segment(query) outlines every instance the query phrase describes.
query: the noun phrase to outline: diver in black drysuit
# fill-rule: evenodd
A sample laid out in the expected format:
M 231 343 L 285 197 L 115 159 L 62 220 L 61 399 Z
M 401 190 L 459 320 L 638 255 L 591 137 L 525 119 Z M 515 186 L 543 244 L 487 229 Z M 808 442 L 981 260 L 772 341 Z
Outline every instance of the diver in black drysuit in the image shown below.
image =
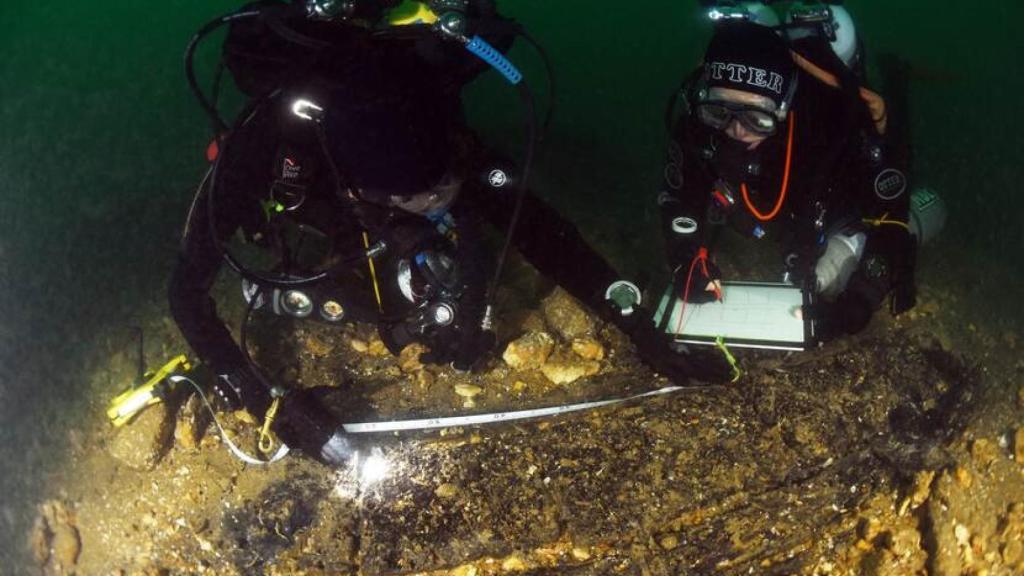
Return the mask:
M 296 304 L 300 313 L 326 322 L 355 320 L 376 323 L 384 343 L 396 354 L 411 341 L 423 342 L 430 350 L 422 360 L 470 370 L 493 345 L 493 336 L 481 326 L 495 260 L 485 241 L 485 224 L 506 232 L 516 203 L 517 174 L 512 166 L 487 150 L 463 124 L 458 90 L 481 70 L 477 62 L 463 52 L 442 54 L 436 62 L 408 43 L 369 39 L 334 28 L 331 49 L 303 55 L 304 72 L 289 78 L 246 77 L 253 67 L 237 64 L 254 54 L 277 53 L 258 29 L 234 27 L 224 52 L 240 87 L 274 97 L 255 98 L 223 145 L 216 166 L 194 201 L 185 231 L 180 259 L 172 277 L 169 296 L 173 316 L 193 350 L 217 375 L 214 391 L 228 405 L 262 418 L 271 404 L 274 385 L 257 371 L 219 318 L 209 291 L 222 264 L 222 247 L 239 229 L 254 243 L 274 247 L 297 235 L 307 244 L 327 245 L 318 264 L 303 263 L 302 249 L 286 249 L 277 274 L 308 277 L 310 268 L 330 271 L 325 280 L 295 289 L 310 298 L 306 306 L 288 299 L 286 286 L 276 291 L 251 277 L 247 294 L 251 308 L 279 311 Z M 672 351 L 643 310 L 625 316 L 606 300 L 605 289 L 620 277 L 580 236 L 574 227 L 534 195 L 526 195 L 514 245 L 536 268 L 628 334 L 645 362 L 672 380 L 725 378 L 729 369 L 720 359 L 685 356 Z M 297 391 L 285 394 L 273 426 L 284 443 L 332 465 L 346 461 L 353 448 L 330 414 L 309 394 Z M 375 272 L 371 274 L 365 255 L 366 246 L 385 244 L 386 254 L 374 258 Z M 445 323 L 433 321 L 439 306 L 444 308 Z M 276 94 L 269 89 L 274 83 L 285 87 Z
M 719 23 L 703 63 L 685 89 L 689 109 L 675 124 L 658 201 L 670 265 L 676 272 L 676 291 L 695 303 L 714 300 L 721 273 L 713 261 L 716 241 L 724 226 L 730 226 L 752 242 L 775 241 L 780 249 L 780 269 L 785 279 L 818 295 L 818 303 L 803 311 L 814 319 L 816 341 L 860 331 L 889 294 L 894 315 L 913 307 L 915 300 L 914 268 L 917 242 L 906 227 L 910 196 L 905 173 L 907 158 L 906 130 L 877 107 L 870 109 L 860 90 L 863 75 L 846 67 L 822 37 L 808 37 L 788 46 L 775 31 L 755 23 Z M 841 87 L 833 87 L 797 65 L 790 49 L 839 79 Z

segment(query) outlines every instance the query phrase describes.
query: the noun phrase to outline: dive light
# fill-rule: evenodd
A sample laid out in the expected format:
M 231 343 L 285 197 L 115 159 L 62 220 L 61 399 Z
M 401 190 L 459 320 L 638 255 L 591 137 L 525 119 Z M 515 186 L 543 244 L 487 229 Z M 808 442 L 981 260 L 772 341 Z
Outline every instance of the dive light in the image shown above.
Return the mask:
M 158 370 L 144 375 L 147 379 L 142 385 L 131 388 L 114 398 L 107 409 L 107 416 L 115 427 L 120 427 L 129 421 L 139 412 L 145 408 L 162 401 L 174 386 L 169 377 L 182 374 L 192 369 L 191 365 L 185 355 L 178 355 Z

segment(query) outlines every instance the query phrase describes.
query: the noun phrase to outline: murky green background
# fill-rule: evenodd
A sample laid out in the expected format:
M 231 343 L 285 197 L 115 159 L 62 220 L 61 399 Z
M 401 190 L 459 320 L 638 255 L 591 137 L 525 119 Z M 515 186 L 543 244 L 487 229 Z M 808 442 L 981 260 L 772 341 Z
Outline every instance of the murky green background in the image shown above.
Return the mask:
M 164 314 L 165 288 L 187 202 L 204 166 L 207 127 L 184 82 L 180 55 L 190 35 L 202 22 L 237 5 L 233 2 L 3 2 L 0 12 L 0 188 L 0 573 L 19 564 L 26 530 L 39 497 L 50 494 L 47 475 L 60 466 L 74 431 L 103 416 L 98 409 L 107 399 L 86 398 L 97 385 L 95 373 L 117 352 L 130 352 L 133 342 L 129 327 Z M 918 180 L 943 193 L 952 217 L 944 237 L 923 259 L 922 276 L 933 285 L 951 283 L 974 297 L 979 319 L 992 319 L 1000 328 L 1019 329 L 1022 317 L 1017 301 L 1024 274 L 1024 194 L 1019 191 L 1022 121 L 1019 101 L 1024 88 L 1017 24 L 1023 11 L 1012 2 L 986 4 L 912 1 L 849 3 L 872 55 L 889 50 L 909 59 L 913 67 L 912 107 Z M 558 113 L 536 174 L 535 187 L 576 220 L 593 242 L 629 272 L 656 266 L 658 245 L 651 228 L 655 211 L 652 200 L 664 143 L 661 119 L 666 95 L 699 59 L 707 33 L 693 1 L 586 2 L 579 0 L 498 2 L 548 48 L 556 68 L 559 87 Z M 469 106 L 486 134 L 503 140 L 520 129 L 518 104 L 500 82 L 490 77 L 471 89 Z M 545 85 L 535 56 L 523 46 L 514 52 L 538 90 Z M 151 349 L 151 363 L 169 351 Z

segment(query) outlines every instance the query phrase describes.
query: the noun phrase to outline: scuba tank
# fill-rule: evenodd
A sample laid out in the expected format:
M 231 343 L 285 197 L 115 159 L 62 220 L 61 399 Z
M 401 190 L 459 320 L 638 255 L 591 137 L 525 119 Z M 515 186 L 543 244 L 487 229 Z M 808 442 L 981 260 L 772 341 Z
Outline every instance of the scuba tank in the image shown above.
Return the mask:
M 909 226 L 911 234 L 917 238 L 918 245 L 923 246 L 934 240 L 945 226 L 948 216 L 948 212 L 945 203 L 939 195 L 929 188 L 919 188 L 912 193 L 910 201 L 910 209 Z
M 743 20 L 778 29 L 793 41 L 824 33 L 837 56 L 853 70 L 860 60 L 860 44 L 852 17 L 839 0 L 824 1 L 808 0 L 789 3 L 783 8 L 776 8 L 777 2 L 766 0 L 737 2 L 732 0 L 701 0 L 702 6 L 708 8 L 707 15 L 713 21 Z

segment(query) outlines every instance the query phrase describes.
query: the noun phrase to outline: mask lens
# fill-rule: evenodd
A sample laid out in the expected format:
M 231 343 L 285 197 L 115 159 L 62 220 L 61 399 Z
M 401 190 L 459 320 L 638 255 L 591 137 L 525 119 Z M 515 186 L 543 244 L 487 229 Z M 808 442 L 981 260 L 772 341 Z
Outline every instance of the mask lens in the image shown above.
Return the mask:
M 743 123 L 746 128 L 758 134 L 765 135 L 770 135 L 774 133 L 776 128 L 776 122 L 774 116 L 767 112 L 760 110 L 748 109 L 737 114 L 738 119 Z
M 721 102 L 706 102 L 699 105 L 698 110 L 698 118 L 706 125 L 717 130 L 725 130 L 734 120 L 738 120 L 747 129 L 757 134 L 767 136 L 773 135 L 776 130 L 776 119 L 772 113 L 759 108 Z
M 715 129 L 723 129 L 731 122 L 733 115 L 732 111 L 722 104 L 712 103 L 704 103 L 699 106 L 698 111 L 699 117 L 702 122 L 708 126 Z

